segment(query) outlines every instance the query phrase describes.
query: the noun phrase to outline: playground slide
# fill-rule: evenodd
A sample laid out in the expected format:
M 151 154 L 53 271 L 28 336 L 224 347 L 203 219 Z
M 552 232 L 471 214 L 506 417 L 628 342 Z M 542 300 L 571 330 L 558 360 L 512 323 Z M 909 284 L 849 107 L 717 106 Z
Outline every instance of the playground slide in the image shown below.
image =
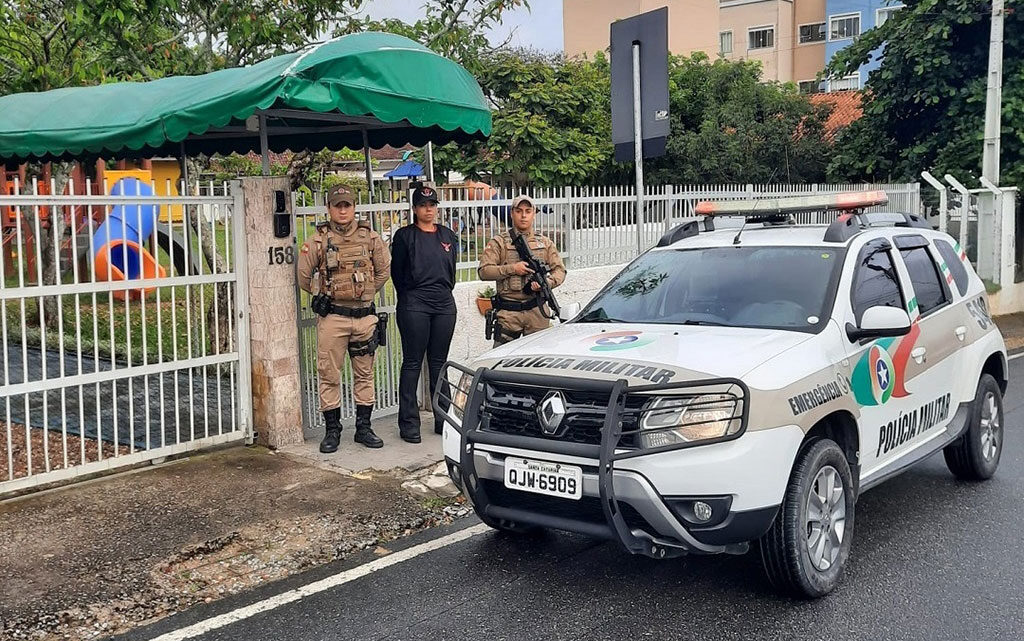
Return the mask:
M 93 257 L 96 279 L 115 281 L 161 278 L 166 277 L 166 271 L 143 245 L 152 237 L 159 213 L 159 207 L 155 205 L 130 204 L 113 206 L 104 223 L 95 232 Z M 152 186 L 133 178 L 123 178 L 115 183 L 109 193 L 114 196 L 154 196 Z M 139 287 L 114 292 L 115 298 L 122 300 L 127 296 L 139 298 L 152 292 L 156 287 Z

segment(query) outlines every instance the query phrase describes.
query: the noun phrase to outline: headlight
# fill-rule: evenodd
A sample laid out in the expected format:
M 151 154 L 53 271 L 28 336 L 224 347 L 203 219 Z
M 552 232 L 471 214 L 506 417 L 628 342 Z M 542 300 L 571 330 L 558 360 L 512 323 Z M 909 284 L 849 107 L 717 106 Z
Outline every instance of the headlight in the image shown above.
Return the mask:
M 456 416 L 461 420 L 463 420 L 465 408 L 468 398 L 468 386 L 472 381 L 472 377 L 467 375 L 465 372 L 460 372 L 459 378 L 457 379 L 454 392 L 452 396 L 452 404 Z
M 741 428 L 741 421 L 737 413 L 737 399 L 734 395 L 713 393 L 692 397 L 657 397 L 643 412 L 643 417 L 640 424 L 642 445 L 648 449 L 677 444 L 716 439 L 735 434 Z

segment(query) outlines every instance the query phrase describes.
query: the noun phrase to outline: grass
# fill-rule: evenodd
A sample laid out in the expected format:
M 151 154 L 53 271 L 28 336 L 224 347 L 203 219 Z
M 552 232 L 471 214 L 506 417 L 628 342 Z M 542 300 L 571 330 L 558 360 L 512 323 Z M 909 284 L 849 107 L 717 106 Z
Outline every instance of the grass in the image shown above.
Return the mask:
M 41 301 L 37 298 L 16 299 L 2 304 L 9 340 L 35 346 L 45 345 L 49 348 L 60 348 L 76 354 L 80 343 L 83 356 L 98 355 L 133 364 L 163 362 L 190 356 L 216 354 L 216 336 L 208 333 L 206 317 L 215 304 L 216 284 L 199 284 L 158 288 L 142 300 L 119 301 L 109 293 L 66 294 L 59 297 L 60 320 L 47 319 L 45 324 L 41 322 Z M 25 261 L 18 260 L 14 273 L 5 273 L 4 288 L 17 288 L 22 277 L 25 285 L 35 285 L 38 272 L 19 274 L 28 271 Z M 223 224 L 214 224 L 214 231 L 219 269 L 226 256 L 225 245 L 228 231 Z M 157 261 L 171 275 L 175 274 L 169 255 L 161 249 L 157 253 Z M 63 284 L 75 284 L 73 268 L 65 263 L 62 272 Z M 198 236 L 190 234 L 189 252 L 202 257 Z M 89 266 L 79 264 L 80 275 L 87 280 Z M 217 317 L 226 317 L 227 311 L 218 304 Z M 211 273 L 203 257 L 203 273 Z M 203 225 L 203 233 L 209 233 L 209 226 Z M 24 328 L 21 320 L 24 313 Z

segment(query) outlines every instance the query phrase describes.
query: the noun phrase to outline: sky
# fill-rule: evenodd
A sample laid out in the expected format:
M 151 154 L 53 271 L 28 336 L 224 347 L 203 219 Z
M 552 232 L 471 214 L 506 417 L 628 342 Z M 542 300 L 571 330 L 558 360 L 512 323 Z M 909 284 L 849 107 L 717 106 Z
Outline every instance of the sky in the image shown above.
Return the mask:
M 562 11 L 562 0 L 530 0 L 531 9 L 520 8 L 514 11 L 506 12 L 503 23 L 487 35 L 493 44 L 500 44 L 512 33 L 510 46 L 532 48 L 547 52 L 559 52 L 563 50 Z M 365 0 L 362 13 L 376 19 L 385 18 L 395 18 L 412 23 L 422 14 L 423 0 Z

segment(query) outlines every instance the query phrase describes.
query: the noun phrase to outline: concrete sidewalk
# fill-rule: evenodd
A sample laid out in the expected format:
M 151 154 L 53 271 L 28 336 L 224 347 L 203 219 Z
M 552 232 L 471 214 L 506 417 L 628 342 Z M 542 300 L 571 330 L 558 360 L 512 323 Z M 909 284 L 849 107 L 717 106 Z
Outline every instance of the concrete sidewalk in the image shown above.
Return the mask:
M 110 635 L 182 610 L 263 584 L 469 513 L 459 499 L 415 496 L 402 486 L 410 476 L 402 466 L 437 460 L 437 443 L 427 442 L 418 450 L 398 452 L 397 443 L 389 442 L 379 455 L 399 454 L 391 471 L 344 474 L 328 460 L 320 462 L 258 448 L 235 447 L 0 503 L 0 639 L 89 639 Z M 356 450 L 349 439 L 341 453 L 355 461 L 368 450 Z

